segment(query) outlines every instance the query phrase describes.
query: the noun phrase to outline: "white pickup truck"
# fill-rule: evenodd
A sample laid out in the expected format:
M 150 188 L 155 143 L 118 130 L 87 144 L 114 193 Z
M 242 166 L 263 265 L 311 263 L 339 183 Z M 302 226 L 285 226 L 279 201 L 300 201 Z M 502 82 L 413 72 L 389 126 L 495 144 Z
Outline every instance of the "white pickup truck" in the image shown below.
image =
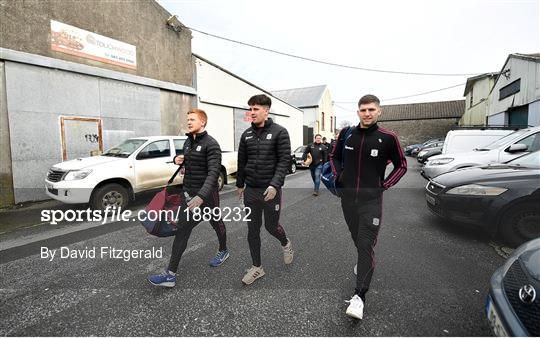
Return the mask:
M 108 206 L 126 208 L 130 200 L 134 199 L 136 193 L 148 190 L 164 187 L 170 178 L 178 167 L 172 161 L 175 156 L 182 153 L 186 136 L 152 136 L 128 139 L 119 145 L 110 149 L 99 156 L 80 158 L 59 163 L 52 166 L 47 174 L 45 181 L 47 196 L 65 203 L 89 203 L 93 209 L 104 209 Z M 222 152 L 222 159 L 221 172 L 218 182 L 220 190 L 227 181 L 227 176 L 237 172 L 237 152 Z M 182 184 L 183 176 L 178 174 L 173 184 Z

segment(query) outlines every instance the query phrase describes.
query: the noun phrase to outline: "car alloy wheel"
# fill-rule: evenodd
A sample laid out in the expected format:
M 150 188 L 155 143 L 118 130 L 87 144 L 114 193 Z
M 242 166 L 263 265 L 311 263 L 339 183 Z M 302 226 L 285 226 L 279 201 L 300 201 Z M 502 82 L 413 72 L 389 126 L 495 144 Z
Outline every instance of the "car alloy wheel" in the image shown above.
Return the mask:
M 104 209 L 109 206 L 109 207 L 116 208 L 121 207 L 123 204 L 123 198 L 122 194 L 117 191 L 110 191 L 103 196 L 102 201 L 102 206 Z

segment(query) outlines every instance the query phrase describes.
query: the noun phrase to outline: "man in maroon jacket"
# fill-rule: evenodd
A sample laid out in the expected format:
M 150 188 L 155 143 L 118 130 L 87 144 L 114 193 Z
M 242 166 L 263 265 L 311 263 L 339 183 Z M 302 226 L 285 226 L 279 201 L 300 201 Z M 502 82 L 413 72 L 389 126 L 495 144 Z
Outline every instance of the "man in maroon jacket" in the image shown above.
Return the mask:
M 380 226 L 382 225 L 382 199 L 383 191 L 396 184 L 407 171 L 407 163 L 396 134 L 377 125 L 377 121 L 381 113 L 380 102 L 375 95 L 365 95 L 360 99 L 357 112 L 361 122 L 349 132 L 346 127 L 342 130 L 331 154 L 330 159 L 333 171 L 338 177 L 338 183 L 341 187 L 341 203 L 344 216 L 358 253 L 357 265 L 354 270 L 357 275 L 356 291 L 345 314 L 362 320 L 365 296 L 369 288 L 375 265 L 374 258 L 374 250 Z M 390 161 L 393 165 L 393 171 L 385 179 L 385 168 Z

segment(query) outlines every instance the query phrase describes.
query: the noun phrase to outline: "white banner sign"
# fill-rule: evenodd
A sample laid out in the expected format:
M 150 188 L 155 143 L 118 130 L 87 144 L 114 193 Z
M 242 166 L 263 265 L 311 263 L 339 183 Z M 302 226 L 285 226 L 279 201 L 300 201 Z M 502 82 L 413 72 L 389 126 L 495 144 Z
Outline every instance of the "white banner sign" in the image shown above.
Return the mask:
M 132 69 L 136 69 L 136 47 L 132 45 L 100 35 L 72 26 L 57 21 L 51 20 L 51 49 L 57 51 L 94 60 L 115 65 Z

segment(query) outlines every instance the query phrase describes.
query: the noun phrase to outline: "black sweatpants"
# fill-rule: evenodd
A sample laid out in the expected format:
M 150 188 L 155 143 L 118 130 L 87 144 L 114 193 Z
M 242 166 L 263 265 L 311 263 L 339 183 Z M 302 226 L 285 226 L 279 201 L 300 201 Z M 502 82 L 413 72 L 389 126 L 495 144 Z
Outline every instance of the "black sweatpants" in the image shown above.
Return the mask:
M 260 234 L 260 229 L 262 225 L 263 213 L 264 215 L 264 221 L 266 230 L 273 236 L 279 240 L 282 246 L 287 245 L 287 238 L 284 230 L 279 221 L 281 207 L 282 189 L 277 189 L 276 196 L 272 200 L 265 202 L 263 193 L 267 188 L 254 188 L 247 186 L 244 191 L 244 202 L 245 206 L 251 209 L 251 213 L 249 217 L 248 226 L 248 241 L 254 266 L 261 266 L 261 256 L 260 249 L 261 245 Z
M 365 301 L 365 295 L 369 288 L 375 266 L 374 251 L 379 231 L 382 224 L 382 197 L 365 201 L 349 198 L 342 198 L 341 201 L 343 213 L 354 243 L 357 249 L 358 258 L 357 259 L 357 279 L 355 293 Z
M 171 256 L 168 269 L 176 274 L 180 260 L 187 246 L 188 241 L 192 231 L 201 221 L 193 221 L 193 214 L 190 214 L 190 220 L 179 221 L 176 235 L 174 239 Z M 227 250 L 226 241 L 226 229 L 223 220 L 214 220 L 213 215 L 210 223 L 217 235 L 219 243 L 219 251 Z M 206 207 L 214 208 L 219 206 L 219 194 L 217 190 L 212 193 L 211 199 L 207 202 L 206 201 L 200 206 L 201 210 Z M 185 217 L 185 213 L 181 209 L 181 216 Z

